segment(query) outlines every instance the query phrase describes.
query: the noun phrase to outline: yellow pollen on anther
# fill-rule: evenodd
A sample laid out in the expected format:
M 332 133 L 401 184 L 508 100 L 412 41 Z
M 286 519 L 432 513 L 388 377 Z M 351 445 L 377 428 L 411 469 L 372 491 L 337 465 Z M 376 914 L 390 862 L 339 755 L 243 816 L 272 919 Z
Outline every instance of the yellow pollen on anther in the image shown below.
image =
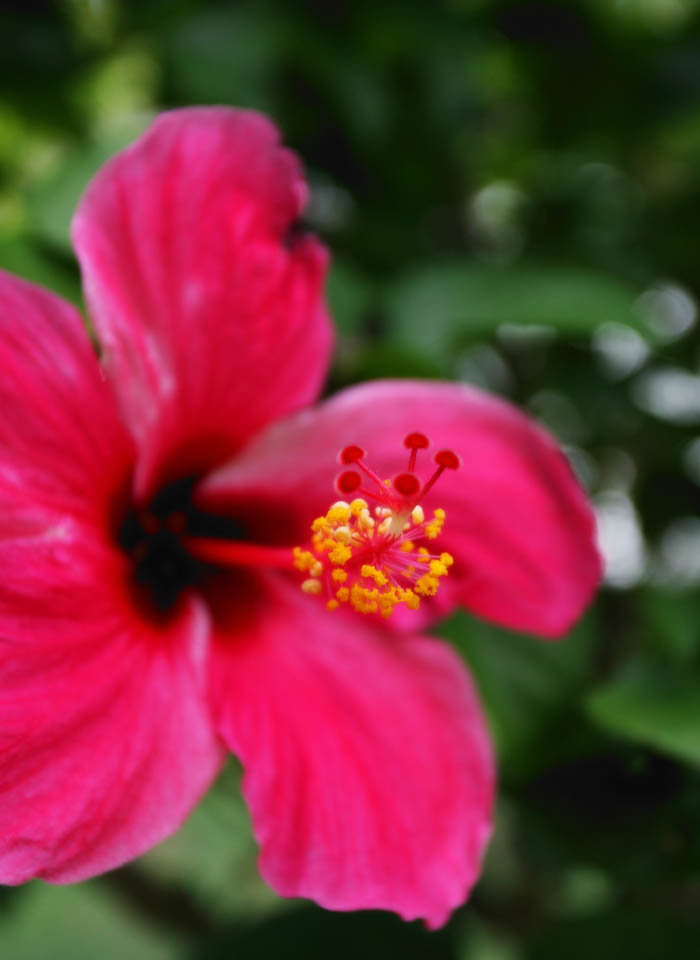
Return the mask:
M 330 509 L 325 519 L 331 523 L 339 523 L 343 524 L 347 522 L 351 514 L 349 505 L 345 502 L 339 501 L 334 504 Z
M 334 546 L 334 547 L 329 554 L 329 558 L 333 564 L 340 565 L 344 565 L 352 557 L 352 551 L 350 547 L 341 542 Z
M 368 510 L 362 510 L 358 517 L 358 523 L 361 529 L 365 531 L 371 530 L 376 525 Z
M 311 569 L 318 561 L 314 554 L 309 551 L 306 551 L 296 546 L 293 551 L 293 556 L 294 566 L 299 570 L 303 572 Z
M 349 502 L 337 501 L 330 506 L 326 514 L 312 521 L 310 549 L 293 548 L 294 568 L 307 575 L 301 585 L 302 592 L 312 595 L 325 594 L 327 610 L 334 612 L 342 603 L 361 614 L 376 614 L 387 619 L 400 604 L 411 610 L 419 610 L 421 598 L 434 596 L 453 563 L 453 558 L 447 552 L 435 553 L 424 544 L 440 536 L 445 520 L 445 511 L 438 507 L 428 519 L 421 504 L 407 505 L 399 498 L 394 507 L 381 503 L 370 510 L 366 500 L 359 497 Z
M 443 528 L 446 514 L 444 510 L 438 507 L 434 512 L 434 519 L 426 526 L 425 533 L 428 539 L 435 539 L 439 535 Z
M 388 582 L 388 578 L 379 570 L 375 566 L 364 564 L 361 569 L 361 577 L 372 579 L 379 586 L 383 586 Z
M 315 595 L 319 595 L 322 591 L 322 585 L 319 579 L 305 579 L 301 585 L 302 591 L 308 594 Z

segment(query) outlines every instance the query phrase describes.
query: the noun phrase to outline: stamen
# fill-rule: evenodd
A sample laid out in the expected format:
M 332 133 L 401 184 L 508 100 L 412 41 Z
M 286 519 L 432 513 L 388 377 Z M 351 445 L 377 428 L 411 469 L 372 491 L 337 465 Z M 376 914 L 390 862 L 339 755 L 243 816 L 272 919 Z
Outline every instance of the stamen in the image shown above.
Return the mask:
M 422 544 L 437 539 L 445 524 L 445 511 L 437 507 L 429 519 L 418 501 L 432 488 L 445 469 L 458 469 L 460 462 L 457 454 L 447 450 L 440 451 L 433 457 L 437 468 L 425 485 L 414 471 L 417 452 L 429 446 L 428 437 L 415 431 L 404 438 L 404 446 L 410 451 L 408 470 L 384 481 L 364 461 L 365 451 L 357 445 L 346 446 L 339 454 L 340 463 L 350 467 L 337 476 L 335 486 L 342 497 L 356 495 L 350 502 L 343 499 L 331 505 L 326 514 L 313 520 L 309 549 L 294 548 L 293 565 L 306 576 L 300 588 L 309 595 L 325 595 L 327 609 L 332 611 L 345 604 L 357 612 L 390 616 L 397 604 L 404 604 L 409 609 L 418 610 L 422 598 L 434 596 L 442 578 L 448 575 L 453 559 L 447 552 L 435 553 Z M 365 490 L 359 470 L 372 480 L 377 489 Z M 368 499 L 376 504 L 370 512 Z

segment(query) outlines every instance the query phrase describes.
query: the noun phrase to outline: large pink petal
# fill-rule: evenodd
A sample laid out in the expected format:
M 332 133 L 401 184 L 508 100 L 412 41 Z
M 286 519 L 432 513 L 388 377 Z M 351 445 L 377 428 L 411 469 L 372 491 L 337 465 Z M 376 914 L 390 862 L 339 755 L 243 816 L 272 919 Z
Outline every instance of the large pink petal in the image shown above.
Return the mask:
M 194 108 L 163 114 L 137 143 L 111 160 L 94 179 L 80 204 L 73 225 L 74 240 L 83 271 L 84 286 L 109 370 L 141 453 L 136 489 L 143 494 L 177 461 L 177 469 L 198 472 L 218 462 L 268 422 L 313 400 L 325 373 L 331 337 L 321 293 L 327 255 L 314 238 L 287 233 L 305 205 L 307 191 L 296 156 L 279 146 L 277 130 L 257 113 L 223 108 Z
M 464 667 L 449 649 L 434 639 L 385 632 L 364 620 L 322 615 L 309 599 L 279 579 L 270 578 L 260 611 L 237 632 L 221 633 L 213 652 L 213 701 L 221 734 L 245 767 L 244 790 L 261 850 L 260 869 L 266 881 L 283 896 L 306 896 L 331 909 L 383 908 L 397 912 L 406 919 L 424 918 L 432 928 L 445 922 L 450 911 L 465 900 L 479 872 L 482 854 L 489 834 L 494 777 L 490 745 L 476 694 Z
M 213 778 L 221 757 L 204 696 L 203 659 L 209 623 L 204 610 L 192 601 L 166 630 L 138 619 L 125 596 L 119 602 L 119 590 L 105 586 L 116 577 L 113 562 L 91 543 L 72 536 L 50 549 L 46 543 L 15 544 L 15 559 L 26 563 L 11 572 L 0 559 L 0 845 L 0 883 L 17 884 L 37 876 L 53 882 L 73 882 L 123 864 L 177 829 Z
M 430 436 L 433 450 L 450 447 L 461 455 L 464 464 L 458 472 L 446 472 L 425 499 L 425 507 L 443 506 L 447 513 L 445 532 L 437 543 L 453 554 L 456 562 L 433 604 L 435 613 L 446 613 L 456 602 L 504 626 L 554 637 L 567 631 L 588 603 L 600 578 L 600 562 L 594 541 L 594 520 L 584 495 L 557 445 L 544 430 L 507 403 L 464 384 L 388 381 L 363 385 L 344 391 L 322 405 L 272 427 L 252 443 L 240 457 L 211 476 L 201 490 L 202 501 L 240 511 L 244 504 L 252 517 L 274 517 L 272 530 L 262 528 L 258 535 L 294 543 L 304 538 L 309 522 L 335 498 L 331 481 L 339 469 L 337 451 L 352 442 L 368 450 L 368 462 L 384 478 L 406 468 L 405 434 L 416 429 Z M 417 466 L 426 478 L 433 471 L 427 456 Z
M 77 312 L 54 296 L 0 272 L 0 685 L 0 882 L 16 883 L 38 874 L 52 880 L 76 879 L 121 863 L 176 828 L 212 775 L 219 755 L 201 690 L 202 614 L 189 608 L 166 629 L 143 623 L 129 596 L 127 559 L 115 546 L 115 510 L 133 467 L 132 441 L 118 418 L 113 392 L 101 377 L 96 359 Z
M 80 522 L 106 529 L 111 502 L 125 488 L 133 461 L 133 448 L 127 432 L 119 419 L 113 393 L 101 375 L 94 351 L 77 310 L 57 297 L 33 285 L 0 271 L 0 542 L 9 529 Z

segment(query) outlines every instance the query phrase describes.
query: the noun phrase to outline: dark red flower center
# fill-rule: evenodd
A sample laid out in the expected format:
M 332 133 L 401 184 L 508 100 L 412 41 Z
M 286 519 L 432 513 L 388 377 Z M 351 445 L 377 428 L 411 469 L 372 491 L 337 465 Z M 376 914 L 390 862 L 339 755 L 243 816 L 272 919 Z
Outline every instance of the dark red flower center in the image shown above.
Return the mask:
M 212 573 L 216 565 L 199 555 L 192 545 L 202 538 L 232 542 L 245 541 L 246 531 L 241 521 L 233 517 L 207 513 L 195 506 L 192 495 L 197 477 L 185 477 L 162 488 L 145 508 L 133 506 L 128 510 L 121 524 L 118 535 L 119 543 L 133 561 L 132 575 L 134 585 L 150 607 L 161 614 L 171 611 L 184 589 L 203 587 L 208 574 Z

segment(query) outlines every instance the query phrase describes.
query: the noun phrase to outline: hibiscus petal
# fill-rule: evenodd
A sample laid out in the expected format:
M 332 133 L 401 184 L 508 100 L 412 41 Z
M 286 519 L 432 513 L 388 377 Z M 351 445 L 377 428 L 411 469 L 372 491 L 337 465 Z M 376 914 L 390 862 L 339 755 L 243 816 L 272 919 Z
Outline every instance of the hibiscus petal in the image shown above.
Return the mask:
M 77 312 L 57 297 L 0 272 L 0 670 L 0 883 L 18 883 L 37 875 L 56 881 L 79 879 L 123 862 L 175 829 L 213 775 L 220 756 L 202 694 L 201 642 L 204 629 L 201 612 L 189 608 L 168 629 L 142 622 L 128 592 L 127 559 L 114 545 L 113 511 L 133 466 L 133 445 L 118 417 L 113 392 L 101 377 L 96 358 Z
M 0 271 L 0 486 L 0 539 L 9 528 L 41 527 L 69 516 L 74 522 L 105 525 L 108 503 L 124 486 L 133 461 L 132 444 L 119 416 L 112 391 L 102 378 L 95 353 L 77 310 L 47 291 Z
M 283 896 L 306 896 L 331 909 L 379 908 L 393 910 L 406 919 L 424 918 L 431 928 L 442 925 L 452 909 L 465 900 L 477 876 L 489 832 L 494 780 L 491 750 L 476 693 L 462 663 L 445 645 L 425 637 L 391 634 L 360 620 L 318 616 L 317 607 L 279 578 L 271 579 L 259 612 L 238 634 L 221 632 L 212 652 L 213 704 L 221 735 L 246 768 L 243 787 L 261 848 L 260 871 L 268 883 Z
M 134 857 L 176 830 L 214 777 L 221 757 L 203 694 L 202 655 L 209 623 L 203 609 L 192 604 L 164 632 L 126 615 L 127 601 L 118 604 L 101 584 L 112 577 L 108 563 L 100 563 L 92 544 L 71 540 L 50 552 L 34 544 L 24 549 L 27 570 L 8 577 L 5 568 L 0 589 L 0 665 L 0 883 L 17 884 L 38 876 L 58 884 L 80 880 L 117 866 Z
M 444 533 L 435 544 L 453 554 L 455 562 L 432 604 L 434 614 L 445 614 L 457 603 L 501 625 L 550 637 L 565 634 L 590 600 L 600 578 L 600 560 L 595 546 L 593 515 L 572 471 L 550 435 L 508 403 L 463 384 L 383 380 L 344 391 L 318 407 L 275 425 L 254 441 L 239 458 L 210 476 L 200 491 L 201 502 L 236 510 L 239 503 L 252 504 L 260 516 L 275 517 L 276 535 L 299 543 L 307 539 L 308 524 L 334 500 L 332 481 L 339 468 L 336 451 L 353 442 L 368 450 L 367 462 L 384 478 L 406 468 L 407 453 L 401 441 L 408 432 L 419 430 L 430 437 L 433 451 L 448 447 L 460 455 L 464 465 L 456 472 L 446 471 L 424 500 L 426 509 L 440 505 L 448 513 Z M 426 479 L 433 469 L 428 456 L 418 460 L 418 470 Z
M 316 396 L 327 366 L 331 334 L 321 295 L 326 259 L 325 250 L 310 236 L 296 236 L 290 230 L 305 205 L 307 191 L 296 156 L 279 146 L 275 126 L 257 113 L 223 108 L 194 108 L 163 114 L 139 141 L 107 163 L 91 184 L 79 206 L 72 229 L 94 322 L 127 420 L 141 451 L 137 488 L 144 497 L 174 464 L 197 473 L 220 461 L 268 422 L 305 404 Z

